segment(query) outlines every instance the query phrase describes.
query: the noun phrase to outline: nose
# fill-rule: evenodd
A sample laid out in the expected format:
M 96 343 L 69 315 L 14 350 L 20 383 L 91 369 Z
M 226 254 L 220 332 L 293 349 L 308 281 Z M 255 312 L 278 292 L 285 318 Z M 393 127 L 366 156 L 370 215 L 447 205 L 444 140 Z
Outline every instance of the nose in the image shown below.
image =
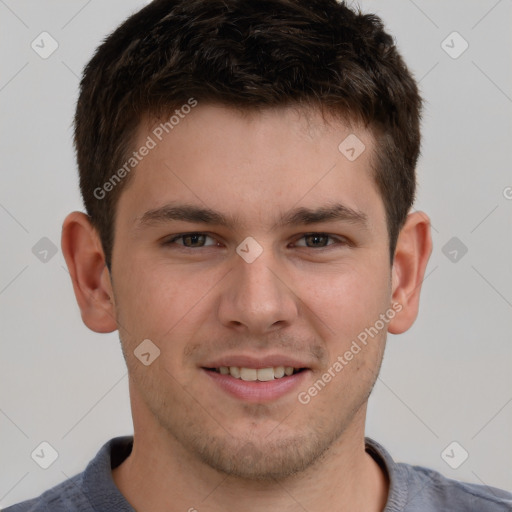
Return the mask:
M 260 256 L 250 263 L 237 255 L 235 260 L 234 267 L 222 284 L 219 299 L 218 316 L 221 323 L 229 328 L 256 335 L 262 335 L 291 325 L 298 316 L 299 312 L 299 300 L 293 291 L 293 284 L 287 276 L 284 266 L 276 261 L 270 250 L 264 250 Z

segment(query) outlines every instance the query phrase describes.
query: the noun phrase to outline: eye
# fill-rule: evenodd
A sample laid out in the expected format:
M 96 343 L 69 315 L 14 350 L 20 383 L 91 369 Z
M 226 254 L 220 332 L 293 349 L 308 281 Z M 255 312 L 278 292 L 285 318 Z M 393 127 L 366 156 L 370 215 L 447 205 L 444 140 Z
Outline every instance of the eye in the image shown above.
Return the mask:
M 305 247 L 310 248 L 322 248 L 334 245 L 349 245 L 349 241 L 341 237 L 334 237 L 331 235 L 323 233 L 307 233 L 297 240 L 306 240 L 306 244 Z M 327 243 L 329 239 L 334 241 L 334 243 Z M 304 247 L 304 245 L 296 244 L 295 245 L 300 247 Z
M 175 245 L 181 246 L 187 248 L 198 248 L 205 247 L 218 244 L 216 243 L 208 245 L 204 243 L 207 238 L 212 240 L 214 239 L 205 233 L 195 232 L 177 235 L 164 241 L 163 244 L 164 246 Z M 177 243 L 175 242 L 182 239 L 183 243 Z
M 162 242 L 162 246 L 171 246 L 173 245 L 187 249 L 201 248 L 205 247 L 218 246 L 218 242 L 206 233 L 198 232 L 192 232 L 172 236 Z M 331 246 L 342 246 L 351 245 L 350 241 L 343 237 L 337 237 L 324 233 L 308 233 L 301 236 L 298 240 L 305 240 L 305 244 L 293 243 L 297 247 L 303 247 L 317 249 L 327 248 Z M 207 244 L 206 239 L 212 239 L 213 243 Z

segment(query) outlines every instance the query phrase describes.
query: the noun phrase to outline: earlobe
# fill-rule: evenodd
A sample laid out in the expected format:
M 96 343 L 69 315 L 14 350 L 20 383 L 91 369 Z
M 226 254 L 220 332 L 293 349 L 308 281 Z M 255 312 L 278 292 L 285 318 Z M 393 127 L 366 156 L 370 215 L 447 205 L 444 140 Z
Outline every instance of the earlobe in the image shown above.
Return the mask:
M 420 292 L 425 272 L 432 250 L 432 244 L 430 228 L 430 220 L 426 214 L 422 212 L 410 213 L 398 237 L 392 271 L 392 302 L 400 305 L 400 312 L 389 322 L 388 331 L 393 334 L 399 334 L 409 329 L 415 321 L 418 313 Z
M 112 287 L 108 270 L 105 264 L 105 258 L 99 237 L 86 214 L 76 211 L 71 213 L 65 218 L 62 228 L 61 244 L 63 253 L 72 281 L 74 292 L 80 309 L 83 322 L 93 331 L 102 333 L 111 332 L 117 329 Z

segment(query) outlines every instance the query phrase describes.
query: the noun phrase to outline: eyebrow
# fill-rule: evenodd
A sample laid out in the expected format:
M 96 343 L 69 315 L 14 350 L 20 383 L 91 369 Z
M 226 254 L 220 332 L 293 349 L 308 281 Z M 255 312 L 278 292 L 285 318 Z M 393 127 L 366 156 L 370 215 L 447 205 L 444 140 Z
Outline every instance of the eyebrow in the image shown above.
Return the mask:
M 230 229 L 242 224 L 237 216 L 229 215 L 207 208 L 189 204 L 173 203 L 155 209 L 149 210 L 135 220 L 137 229 L 153 226 L 174 221 L 181 221 L 193 223 L 223 226 Z M 368 219 L 367 214 L 339 203 L 335 203 L 315 208 L 298 207 L 280 215 L 278 221 L 272 226 L 272 230 L 282 227 L 297 225 L 306 225 L 324 222 L 331 222 L 342 221 L 360 225 L 367 229 Z

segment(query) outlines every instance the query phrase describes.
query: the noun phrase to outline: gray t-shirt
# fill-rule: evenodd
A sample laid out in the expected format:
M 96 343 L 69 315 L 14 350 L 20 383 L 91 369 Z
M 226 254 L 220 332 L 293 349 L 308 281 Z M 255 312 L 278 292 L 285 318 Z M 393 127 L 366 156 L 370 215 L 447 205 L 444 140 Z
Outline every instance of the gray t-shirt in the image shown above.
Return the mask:
M 512 511 L 512 493 L 492 487 L 462 482 L 446 478 L 438 472 L 424 467 L 394 462 L 389 453 L 378 442 L 366 437 L 366 450 L 389 475 L 390 485 L 387 504 L 383 512 L 499 512 Z M 134 510 L 117 488 L 112 477 L 111 470 L 121 464 L 132 450 L 133 436 L 124 436 L 111 439 L 100 450 L 83 472 L 59 484 L 38 497 L 8 507 L 4 512 L 134 512 Z

